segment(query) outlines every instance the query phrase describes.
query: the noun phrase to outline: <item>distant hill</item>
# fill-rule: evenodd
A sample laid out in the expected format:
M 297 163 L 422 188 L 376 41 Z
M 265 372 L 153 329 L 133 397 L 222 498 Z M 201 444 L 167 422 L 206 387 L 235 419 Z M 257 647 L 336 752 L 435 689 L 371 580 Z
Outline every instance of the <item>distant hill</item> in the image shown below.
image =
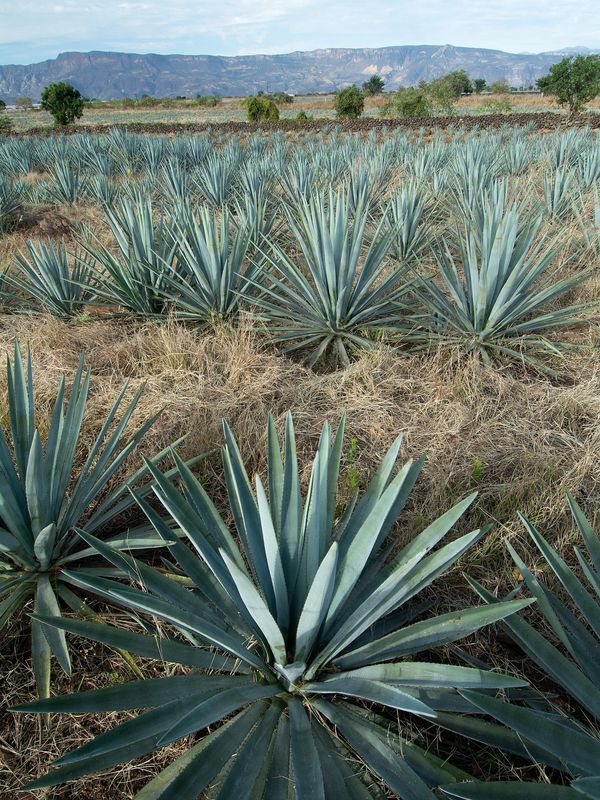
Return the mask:
M 71 82 L 87 97 L 107 100 L 125 97 L 139 97 L 145 94 L 161 97 L 178 95 L 194 97 L 198 94 L 218 94 L 228 96 L 250 95 L 258 91 L 321 92 L 331 91 L 355 82 L 360 83 L 376 72 L 385 77 L 387 90 L 433 79 L 455 69 L 463 69 L 472 77 L 484 77 L 488 82 L 505 78 L 510 85 L 527 86 L 547 72 L 549 67 L 569 53 L 584 51 L 580 48 L 536 54 L 514 54 L 496 50 L 430 45 L 349 49 L 335 48 L 276 55 L 223 56 L 135 54 L 95 51 L 87 53 L 66 52 L 53 59 L 34 64 L 0 66 L 0 97 L 8 102 L 21 95 L 30 96 L 36 102 L 46 84 L 61 80 Z

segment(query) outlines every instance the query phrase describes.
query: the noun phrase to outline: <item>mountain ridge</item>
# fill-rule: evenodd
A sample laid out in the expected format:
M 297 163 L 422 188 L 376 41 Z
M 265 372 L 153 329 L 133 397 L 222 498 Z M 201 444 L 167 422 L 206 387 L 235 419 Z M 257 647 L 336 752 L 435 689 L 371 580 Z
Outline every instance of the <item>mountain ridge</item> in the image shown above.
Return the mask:
M 336 90 L 352 83 L 359 83 L 376 73 L 383 75 L 387 89 L 416 84 L 421 80 L 432 80 L 454 69 L 465 69 L 471 77 L 484 77 L 488 82 L 505 78 L 511 85 L 527 86 L 548 71 L 549 67 L 567 54 L 594 51 L 576 47 L 536 54 L 511 53 L 500 50 L 458 47 L 447 45 L 406 45 L 377 48 L 327 48 L 278 54 L 258 54 L 237 56 L 123 53 L 97 50 L 88 52 L 67 51 L 54 58 L 33 64 L 0 66 L 0 97 L 8 102 L 23 94 L 38 100 L 44 85 L 59 80 L 69 81 L 86 96 L 106 100 L 147 94 L 161 97 L 178 95 L 217 94 L 228 96 L 250 95 L 259 91 L 324 92 Z

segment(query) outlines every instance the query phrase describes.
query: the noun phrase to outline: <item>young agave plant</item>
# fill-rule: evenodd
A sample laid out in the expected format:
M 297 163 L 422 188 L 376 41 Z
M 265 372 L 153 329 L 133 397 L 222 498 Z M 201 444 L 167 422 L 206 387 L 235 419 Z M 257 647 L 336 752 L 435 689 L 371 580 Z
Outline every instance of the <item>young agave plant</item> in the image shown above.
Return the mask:
M 177 210 L 175 223 L 168 232 L 177 251 L 177 271 L 165 276 L 165 293 L 173 303 L 173 307 L 178 318 L 206 323 L 213 319 L 227 319 L 235 315 L 247 295 L 254 293 L 254 287 L 250 282 L 257 270 L 255 266 L 246 259 L 252 236 L 252 227 L 247 224 L 233 225 L 227 208 L 218 213 L 207 207 L 200 207 L 196 214 L 187 206 L 180 206 Z
M 80 611 L 86 607 L 72 590 L 72 583 L 66 575 L 67 567 L 98 554 L 84 545 L 74 529 L 85 522 L 86 530 L 96 532 L 136 503 L 129 490 L 148 477 L 148 469 L 143 467 L 105 494 L 108 484 L 158 417 L 150 419 L 129 436 L 125 432 L 141 396 L 141 389 L 123 409 L 126 385 L 121 390 L 81 468 L 75 466 L 91 376 L 81 362 L 72 382 L 70 398 L 65 407 L 65 380 L 61 380 L 44 444 L 36 420 L 30 355 L 25 367 L 17 344 L 12 362 L 7 359 L 8 421 L 6 428 L 0 428 L 0 591 L 0 630 L 33 595 L 35 613 L 59 615 L 61 601 L 71 610 Z M 55 656 L 62 668 L 70 673 L 70 658 L 64 633 L 33 620 L 31 629 L 33 665 L 39 696 L 49 697 L 51 655 Z M 159 546 L 164 543 L 146 526 L 112 538 L 112 547 L 127 549 Z M 144 495 L 151 490 L 148 482 L 139 490 Z M 157 462 L 166 456 L 166 450 L 154 457 Z M 112 427 L 121 408 L 121 419 Z M 106 574 L 101 566 L 98 574 Z
M 175 260 L 176 245 L 168 235 L 165 221 L 161 218 L 158 224 L 154 223 L 152 202 L 149 196 L 140 196 L 133 202 L 123 196 L 113 208 L 105 208 L 106 218 L 119 250 L 118 256 L 99 240 L 83 247 L 92 260 L 97 295 L 105 304 L 119 306 L 140 315 L 153 315 L 162 313 L 165 309 L 165 275 L 172 270 Z
M 14 181 L 10 181 L 0 174 L 0 234 L 7 231 L 22 206 L 24 193 L 23 186 L 20 182 Z
M 431 322 L 414 335 L 415 340 L 430 343 L 434 341 L 458 343 L 465 354 L 475 352 L 488 364 L 506 358 L 522 361 L 551 374 L 555 374 L 541 359 L 541 353 L 560 353 L 560 345 L 547 339 L 544 334 L 582 323 L 581 313 L 589 307 L 584 304 L 572 305 L 557 309 L 545 310 L 548 305 L 583 282 L 589 273 L 590 267 L 555 281 L 555 274 L 545 275 L 560 253 L 560 245 L 555 241 L 548 244 L 544 236 L 539 236 L 541 218 L 522 224 L 517 206 L 513 206 L 500 218 L 488 209 L 484 210 L 481 231 L 470 225 L 459 241 L 459 267 L 447 243 L 437 259 L 443 289 L 433 281 L 424 282 L 419 290 L 421 297 L 431 314 Z
M 353 214 L 342 189 L 335 195 L 330 191 L 328 204 L 320 194 L 307 201 L 299 200 L 294 209 L 286 207 L 286 220 L 303 258 L 303 264 L 298 264 L 276 244 L 262 262 L 263 288 L 267 280 L 271 283 L 255 301 L 265 320 L 273 326 L 276 340 L 286 345 L 286 352 L 302 349 L 308 351 L 307 360 L 310 366 L 331 349 L 342 363 L 349 363 L 349 347 L 372 347 L 376 338 L 385 332 L 397 333 L 403 330 L 402 299 L 411 287 L 404 268 L 386 269 L 385 258 L 392 243 L 393 231 L 384 230 L 385 220 L 381 221 L 368 246 L 365 240 L 365 229 L 369 216 L 365 206 L 360 204 Z
M 430 233 L 430 226 L 422 222 L 426 203 L 426 195 L 422 188 L 413 183 L 406 186 L 394 194 L 387 205 L 387 211 L 390 227 L 393 231 L 393 238 L 390 251 L 392 256 L 400 262 L 404 262 L 417 256 L 427 243 Z
M 93 300 L 93 285 L 92 272 L 87 261 L 77 257 L 71 260 L 63 242 L 58 243 L 38 241 L 37 245 L 30 241 L 25 241 L 27 254 L 19 253 L 15 259 L 17 269 L 8 274 L 6 281 L 11 287 L 52 314 L 61 317 L 72 317 L 82 312 L 86 305 Z
M 423 608 L 411 602 L 483 535 L 482 529 L 460 536 L 434 550 L 473 501 L 474 494 L 453 507 L 393 556 L 395 544 L 386 540 L 418 476 L 424 460 L 409 462 L 393 475 L 401 437 L 392 445 L 363 495 L 356 493 L 342 510 L 336 506 L 344 424 L 333 438 L 328 423 L 323 428 L 305 498 L 301 492 L 293 422 L 288 416 L 283 453 L 271 418 L 267 429 L 268 483 L 256 476 L 254 492 L 232 433 L 226 425 L 223 461 L 236 538 L 190 470 L 177 460 L 183 495 L 151 464 L 156 496 L 187 536 L 191 549 L 174 537 L 144 500 L 145 511 L 168 544 L 182 583 L 82 532 L 82 538 L 138 584 L 138 588 L 85 572 L 68 571 L 71 582 L 138 613 L 153 615 L 197 640 L 198 645 L 87 622 L 36 614 L 37 624 L 125 647 L 131 652 L 197 668 L 192 672 L 130 683 L 20 706 L 17 711 L 107 711 L 117 709 L 152 708 L 59 759 L 51 773 L 31 784 L 30 789 L 57 784 L 147 753 L 187 735 L 205 731 L 201 739 L 139 792 L 138 800 L 194 800 L 210 785 L 213 797 L 311 800 L 380 797 L 379 789 L 368 789 L 374 775 L 401 798 L 436 800 L 431 787 L 465 776 L 412 742 L 410 733 L 399 734 L 389 720 L 373 718 L 363 704 L 370 703 L 419 718 L 435 719 L 437 706 L 448 704 L 460 689 L 474 688 L 492 693 L 524 682 L 490 671 L 429 661 L 418 654 L 467 635 L 522 608 L 529 600 L 467 609 L 413 622 Z M 352 759 L 361 759 L 372 775 L 365 781 L 365 771 Z
M 530 757 L 570 777 L 572 788 L 540 784 L 526 784 L 533 792 L 524 796 L 549 800 L 556 798 L 578 800 L 600 798 L 600 602 L 600 539 L 573 498 L 569 495 L 568 502 L 585 548 L 575 547 L 581 578 L 575 573 L 525 517 L 521 518 L 531 538 L 571 602 L 570 606 L 533 574 L 510 544 L 508 548 L 553 637 L 554 643 L 518 615 L 504 621 L 506 631 L 529 657 L 584 710 L 586 723 L 572 716 L 548 698 L 547 709 L 518 706 L 470 691 L 464 695 L 482 713 L 490 716 L 506 726 L 521 739 Z M 490 789 L 490 795 L 477 794 L 479 788 L 466 784 L 448 788 L 448 795 L 461 798 L 495 797 L 499 800 L 513 800 L 524 785 L 507 782 L 486 784 Z M 480 721 L 479 737 L 482 741 L 497 744 L 505 738 L 504 730 L 497 725 Z M 472 579 L 473 586 L 483 599 L 493 607 L 501 601 Z

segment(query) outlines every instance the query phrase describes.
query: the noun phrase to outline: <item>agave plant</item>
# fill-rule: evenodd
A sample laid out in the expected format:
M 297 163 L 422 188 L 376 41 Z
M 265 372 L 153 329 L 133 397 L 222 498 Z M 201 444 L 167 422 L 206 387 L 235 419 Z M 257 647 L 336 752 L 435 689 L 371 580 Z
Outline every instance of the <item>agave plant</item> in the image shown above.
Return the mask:
M 245 260 L 252 239 L 253 227 L 249 224 L 233 225 L 228 211 L 224 208 L 219 214 L 206 207 L 200 207 L 196 215 L 188 205 L 177 208 L 177 220 L 170 232 L 177 251 L 177 271 L 166 277 L 169 295 L 178 318 L 206 323 L 215 318 L 224 319 L 234 316 L 247 295 L 255 292 L 251 281 L 256 272 L 256 267 Z
M 49 192 L 52 198 L 59 203 L 72 205 L 77 203 L 85 192 L 87 185 L 86 179 L 81 177 L 78 169 L 72 167 L 66 160 L 58 160 L 54 165 L 52 171 L 54 178 L 54 182 L 49 187 Z
M 543 192 L 545 208 L 547 215 L 553 220 L 561 220 L 571 211 L 573 204 L 573 195 L 574 177 L 573 173 L 568 172 L 560 168 L 549 174 L 543 175 Z
M 107 491 L 108 485 L 159 415 L 154 416 L 128 436 L 125 431 L 138 404 L 143 388 L 124 406 L 127 384 L 120 391 L 81 467 L 77 467 L 77 455 L 90 382 L 90 371 L 85 372 L 82 360 L 72 382 L 69 401 L 65 404 L 65 380 L 60 382 L 44 444 L 36 418 L 30 354 L 25 367 L 17 344 L 12 362 L 7 359 L 8 421 L 5 428 L 0 428 L 0 517 L 0 629 L 33 596 L 35 613 L 60 615 L 60 603 L 77 612 L 86 607 L 72 590 L 72 583 L 66 575 L 67 567 L 97 554 L 86 546 L 74 530 L 84 523 L 87 531 L 96 532 L 136 504 L 130 490 L 149 476 L 145 466 Z M 51 655 L 55 657 L 66 672 L 70 672 L 70 658 L 64 633 L 32 621 L 31 632 L 33 665 L 38 693 L 42 697 L 49 696 Z M 126 549 L 154 547 L 163 543 L 147 525 L 112 538 L 112 547 Z M 151 490 L 148 482 L 138 489 L 142 496 Z M 158 463 L 166 454 L 166 450 L 154 457 Z M 100 566 L 98 574 L 106 574 Z
M 392 196 L 387 207 L 388 220 L 394 234 L 390 252 L 392 256 L 400 262 L 404 262 L 418 255 L 425 245 L 429 236 L 429 226 L 423 223 L 426 197 L 422 189 L 413 184 L 409 184 Z
M 560 353 L 560 345 L 547 339 L 545 333 L 580 324 L 586 304 L 578 304 L 556 309 L 544 310 L 549 304 L 583 282 L 589 273 L 589 267 L 564 278 L 555 279 L 555 273 L 546 274 L 561 252 L 560 243 L 540 235 L 541 218 L 522 223 L 518 207 L 514 205 L 499 219 L 496 213 L 488 208 L 484 210 L 481 232 L 469 225 L 459 241 L 459 268 L 447 242 L 436 256 L 443 289 L 433 281 L 423 283 L 419 291 L 431 314 L 431 321 L 423 326 L 427 329 L 415 334 L 416 341 L 459 343 L 463 353 L 475 352 L 488 364 L 506 357 L 522 361 L 544 371 L 553 373 L 540 357 L 543 352 Z
M 120 306 L 141 315 L 152 315 L 162 313 L 165 307 L 165 275 L 171 271 L 175 262 L 176 244 L 167 234 L 167 225 L 163 218 L 155 225 L 151 198 L 139 198 L 134 202 L 122 197 L 113 208 L 105 208 L 106 218 L 118 246 L 119 255 L 114 254 L 99 238 L 91 245 L 84 245 L 85 250 L 92 260 L 97 296 L 109 305 Z
M 38 241 L 37 245 L 30 241 L 25 241 L 27 254 L 20 253 L 14 258 L 18 269 L 7 276 L 6 281 L 13 289 L 22 293 L 27 300 L 33 301 L 50 313 L 62 317 L 71 317 L 82 312 L 86 305 L 93 300 L 93 283 L 91 270 L 88 263 L 80 257 L 75 257 L 72 262 L 63 242 L 58 243 Z
M 330 191 L 328 205 L 320 194 L 308 201 L 300 200 L 294 208 L 285 208 L 287 223 L 302 254 L 304 263 L 298 264 L 275 243 L 261 267 L 265 280 L 272 282 L 255 301 L 268 323 L 273 326 L 276 341 L 286 345 L 286 352 L 301 349 L 308 349 L 307 362 L 313 366 L 323 354 L 331 349 L 342 363 L 349 363 L 348 347 L 370 347 L 382 332 L 401 332 L 403 318 L 401 300 L 409 290 L 410 284 L 406 279 L 406 269 L 396 267 L 386 270 L 385 257 L 392 243 L 393 231 L 384 231 L 385 220 L 381 220 L 368 247 L 365 242 L 365 228 L 368 218 L 367 210 L 361 204 L 352 215 L 346 195 L 340 189 L 335 195 Z
M 577 576 L 526 517 L 521 518 L 531 538 L 571 602 L 570 606 L 554 591 L 537 578 L 510 544 L 508 548 L 555 641 L 551 642 L 545 635 L 517 615 L 502 622 L 508 633 L 525 653 L 585 711 L 585 722 L 569 714 L 549 697 L 549 711 L 518 706 L 473 692 L 463 693 L 479 712 L 493 717 L 519 736 L 528 751 L 535 754 L 536 760 L 564 773 L 571 779 L 572 789 L 545 784 L 533 785 L 531 797 L 544 799 L 561 798 L 578 800 L 587 797 L 597 800 L 600 794 L 600 604 L 597 599 L 600 595 L 600 539 L 573 498 L 568 496 L 570 508 L 585 548 L 574 547 L 581 577 Z M 490 796 L 502 800 L 512 800 L 520 783 L 490 783 Z M 482 721 L 479 725 L 479 738 L 496 744 L 503 734 L 496 726 Z M 485 797 L 467 784 L 448 788 L 450 796 L 464 798 Z M 473 587 L 492 607 L 500 601 L 476 581 L 471 580 Z
M 0 175 L 0 234 L 5 233 L 10 226 L 22 205 L 24 193 L 22 183 L 9 180 Z
M 463 637 L 523 607 L 529 600 L 472 608 L 415 622 L 414 599 L 484 534 L 482 529 L 460 536 L 436 549 L 472 502 L 474 494 L 452 507 L 391 558 L 395 546 L 386 539 L 418 476 L 424 460 L 409 462 L 393 476 L 401 436 L 391 447 L 366 491 L 338 510 L 337 495 L 344 426 L 333 436 L 328 423 L 323 427 L 306 497 L 302 496 L 292 418 L 287 419 L 283 453 L 271 418 L 268 427 L 268 485 L 256 477 L 254 492 L 231 430 L 225 425 L 224 469 L 236 538 L 190 470 L 177 459 L 183 495 L 150 463 L 157 498 L 189 538 L 191 549 L 175 537 L 146 502 L 140 501 L 178 564 L 172 568 L 186 581 L 176 580 L 82 532 L 81 537 L 139 585 L 140 589 L 83 571 L 68 571 L 69 581 L 137 613 L 149 614 L 196 638 L 197 645 L 170 637 L 160 638 L 93 623 L 36 614 L 37 624 L 128 648 L 132 652 L 196 668 L 193 672 L 131 683 L 20 706 L 16 711 L 106 711 L 114 709 L 152 708 L 61 758 L 52 772 L 30 785 L 30 789 L 60 783 L 147 753 L 163 745 L 218 724 L 139 792 L 138 798 L 192 800 L 213 784 L 216 797 L 291 798 L 377 797 L 351 760 L 362 759 L 370 773 L 403 798 L 434 800 L 432 786 L 466 777 L 413 743 L 408 729 L 398 733 L 385 717 L 373 718 L 364 708 L 365 701 L 418 718 L 435 719 L 437 703 L 462 689 L 475 688 L 490 692 L 524 683 L 495 672 L 422 660 L 419 653 Z

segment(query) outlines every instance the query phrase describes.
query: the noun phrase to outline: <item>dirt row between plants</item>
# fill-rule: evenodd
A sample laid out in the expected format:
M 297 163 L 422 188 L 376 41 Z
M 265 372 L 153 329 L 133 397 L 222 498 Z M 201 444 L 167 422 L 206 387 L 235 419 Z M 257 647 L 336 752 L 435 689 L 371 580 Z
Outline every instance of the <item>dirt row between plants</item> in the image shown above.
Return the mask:
M 600 114 L 579 114 L 570 118 L 555 112 L 537 113 L 488 114 L 490 115 L 405 118 L 392 119 L 384 118 L 362 118 L 351 120 L 313 119 L 298 121 L 290 118 L 268 123 L 254 123 L 238 121 L 203 123 L 122 123 L 95 125 L 40 127 L 18 132 L 10 132 L 9 136 L 54 135 L 70 135 L 80 133 L 105 133 L 116 126 L 132 132 L 150 134 L 182 134 L 210 132 L 218 134 L 228 133 L 237 134 L 280 131 L 286 132 L 309 131 L 327 131 L 333 128 L 350 133 L 357 133 L 373 131 L 382 132 L 392 129 L 420 130 L 451 129 L 460 128 L 469 131 L 480 129 L 497 129 L 507 126 L 515 127 L 530 126 L 539 131 L 550 131 L 560 127 L 583 127 L 600 128 Z

